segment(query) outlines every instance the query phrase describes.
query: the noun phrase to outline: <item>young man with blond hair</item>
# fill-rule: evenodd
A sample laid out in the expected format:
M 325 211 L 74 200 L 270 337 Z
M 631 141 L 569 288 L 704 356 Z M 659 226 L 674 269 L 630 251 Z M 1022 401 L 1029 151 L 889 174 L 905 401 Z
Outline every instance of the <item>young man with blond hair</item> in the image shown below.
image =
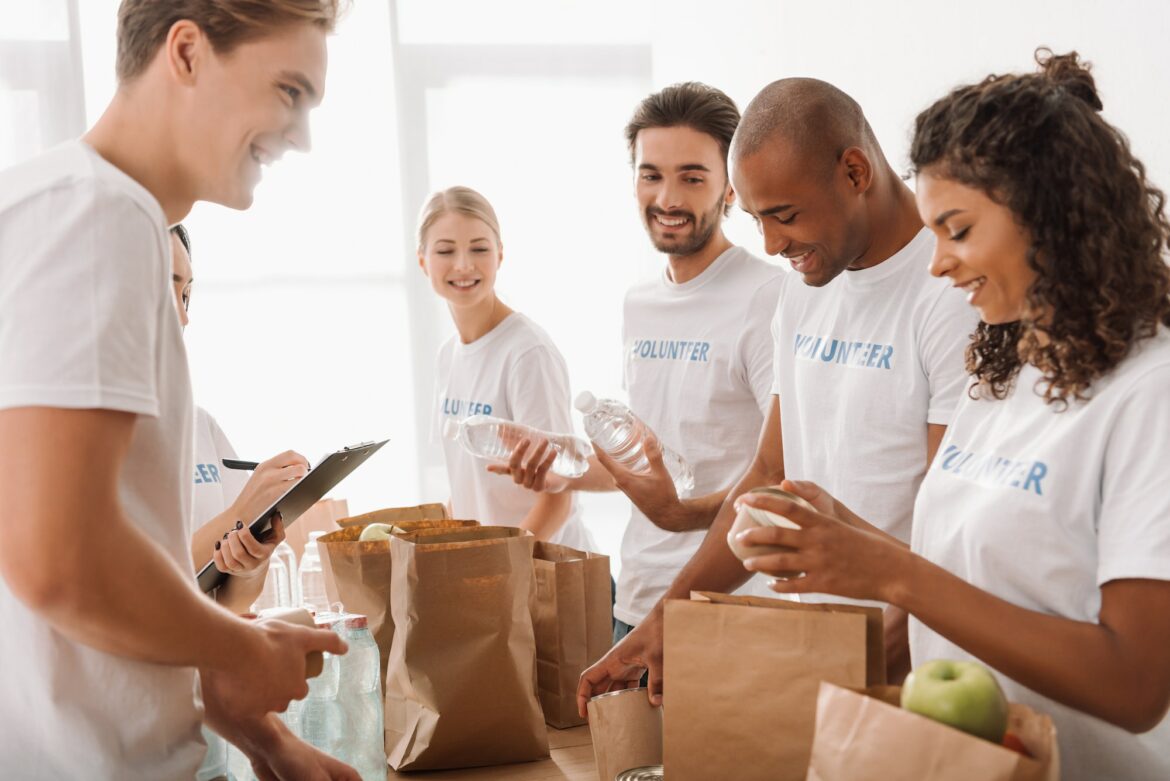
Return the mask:
M 14 779 L 192 779 L 202 758 L 201 720 L 242 748 L 263 779 L 357 779 L 352 770 L 296 739 L 273 714 L 307 693 L 304 658 L 311 651 L 345 652 L 337 635 L 276 622 L 249 623 L 216 606 L 196 588 L 190 555 L 193 405 L 181 329 L 172 294 L 168 225 L 179 222 L 199 199 L 247 209 L 262 167 L 289 149 L 309 149 L 308 112 L 321 101 L 326 69 L 326 38 L 338 16 L 337 0 L 123 0 L 118 17 L 118 90 L 103 116 L 86 135 L 0 174 L 0 559 L 0 656 L 6 667 L 4 696 L 0 698 L 0 765 Z

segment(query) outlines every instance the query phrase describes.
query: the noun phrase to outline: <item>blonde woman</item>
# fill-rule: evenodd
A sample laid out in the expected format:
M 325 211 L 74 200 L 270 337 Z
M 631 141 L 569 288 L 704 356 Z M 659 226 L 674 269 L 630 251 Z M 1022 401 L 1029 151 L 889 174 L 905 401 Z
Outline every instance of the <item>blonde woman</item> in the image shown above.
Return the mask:
M 453 187 L 433 194 L 421 210 L 418 228 L 418 263 L 435 293 L 447 303 L 457 334 L 440 348 L 433 419 L 436 434 L 472 414 L 486 414 L 550 432 L 572 432 L 569 379 L 565 361 L 547 334 L 528 318 L 503 304 L 494 288 L 504 255 L 496 213 L 485 197 L 468 187 Z M 441 437 L 451 489 L 450 506 L 455 517 L 476 519 L 486 524 L 516 526 L 532 532 L 540 540 L 552 541 L 582 550 L 594 547 L 581 521 L 572 493 L 536 494 L 487 471 L 485 466 L 448 437 Z M 544 443 L 534 442 L 533 460 L 553 457 Z

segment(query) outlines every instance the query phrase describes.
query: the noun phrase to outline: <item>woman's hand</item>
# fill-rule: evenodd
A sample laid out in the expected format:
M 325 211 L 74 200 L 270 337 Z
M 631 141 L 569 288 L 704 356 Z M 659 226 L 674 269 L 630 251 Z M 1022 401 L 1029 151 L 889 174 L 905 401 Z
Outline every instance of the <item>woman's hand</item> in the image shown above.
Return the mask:
M 286 538 L 281 516 L 277 513 L 271 520 L 272 530 L 264 542 L 258 541 L 247 526 L 238 520 L 235 528 L 224 534 L 222 539 L 216 542 L 213 557 L 214 564 L 219 571 L 234 576 L 248 578 L 266 574 L 267 569 L 266 564 L 277 546 Z
M 827 514 L 823 510 L 853 514 L 814 484 L 797 485 L 787 481 L 784 487 L 809 499 L 819 511 L 812 511 L 788 499 L 761 493 L 748 493 L 739 498 L 738 503 L 769 511 L 789 519 L 800 526 L 799 530 L 774 527 L 759 527 L 740 533 L 739 540 L 744 545 L 785 546 L 792 551 L 753 557 L 743 563 L 747 570 L 777 576 L 770 588 L 779 593 L 823 593 L 858 599 L 890 601 L 896 578 L 904 569 L 908 558 L 913 556 L 905 546 L 892 538 Z M 798 578 L 782 579 L 781 573 L 804 572 Z
M 309 470 L 309 463 L 302 455 L 290 450 L 277 455 L 259 464 L 228 511 L 229 516 L 239 519 L 244 523 L 249 523 L 266 510 L 291 487 L 292 483 L 303 478 Z

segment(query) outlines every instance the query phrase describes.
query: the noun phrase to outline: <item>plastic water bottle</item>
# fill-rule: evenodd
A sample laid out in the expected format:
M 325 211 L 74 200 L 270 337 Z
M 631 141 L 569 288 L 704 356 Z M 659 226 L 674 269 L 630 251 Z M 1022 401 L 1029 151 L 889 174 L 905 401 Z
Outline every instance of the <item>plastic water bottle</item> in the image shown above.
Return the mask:
M 295 551 L 287 541 L 283 541 L 276 547 L 272 559 L 280 558 L 285 565 L 288 574 L 289 592 L 290 601 L 287 605 L 293 607 L 302 605 L 298 567 Z
M 348 615 L 341 624 L 341 633 L 348 646 L 348 652 L 339 659 L 340 675 L 339 698 L 342 707 L 345 741 L 340 758 L 354 767 L 364 781 L 386 781 L 387 768 L 383 729 L 383 708 L 379 649 L 368 628 L 367 617 L 359 615 Z
M 251 612 L 258 613 L 262 610 L 292 606 L 290 594 L 290 585 L 287 568 L 283 561 L 274 554 L 270 559 L 262 591 L 251 607 Z
M 577 396 L 574 405 L 584 415 L 584 426 L 586 433 L 595 445 L 628 470 L 635 473 L 648 473 L 650 468 L 642 437 L 639 433 L 637 420 L 628 407 L 618 401 L 607 399 L 598 399 L 586 390 Z M 680 496 L 694 489 L 694 474 L 688 463 L 679 455 L 663 444 L 662 453 L 664 463 L 674 482 L 677 491 Z
M 317 539 L 325 534 L 325 532 L 315 531 L 309 533 L 309 542 L 305 545 L 299 569 L 299 577 L 301 605 L 311 610 L 316 614 L 329 612 L 329 605 Z
M 499 462 L 508 462 L 515 446 L 521 439 L 528 438 L 534 447 L 539 439 L 546 439 L 557 455 L 551 467 L 552 472 L 566 478 L 576 478 L 585 474 L 589 467 L 588 458 L 591 452 L 587 443 L 578 437 L 568 434 L 557 434 L 541 431 L 519 423 L 485 415 L 473 415 L 458 423 L 453 436 L 467 452 L 482 459 Z M 452 427 L 445 425 L 449 433 Z
M 321 674 L 309 680 L 309 692 L 298 709 L 299 737 L 324 752 L 346 762 L 343 749 L 344 739 L 343 715 L 339 701 L 340 679 L 340 657 L 324 652 L 324 664 Z M 332 628 L 336 630 L 340 615 L 323 611 L 316 615 L 317 628 Z

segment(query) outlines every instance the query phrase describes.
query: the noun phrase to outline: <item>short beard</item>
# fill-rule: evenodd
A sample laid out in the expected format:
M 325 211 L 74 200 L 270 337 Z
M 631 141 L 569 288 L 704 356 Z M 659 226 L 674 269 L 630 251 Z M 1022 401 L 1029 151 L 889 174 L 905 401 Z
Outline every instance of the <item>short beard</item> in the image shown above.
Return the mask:
M 705 212 L 696 220 L 692 214 L 683 212 L 670 213 L 648 207 L 644 214 L 645 225 L 652 243 L 657 251 L 676 257 L 686 257 L 696 254 L 705 248 L 720 225 L 724 206 L 724 199 L 721 195 L 712 209 Z M 654 230 L 655 214 L 666 216 L 671 215 L 684 216 L 691 219 L 692 229 L 690 237 L 675 241 L 662 242 L 657 239 Z

